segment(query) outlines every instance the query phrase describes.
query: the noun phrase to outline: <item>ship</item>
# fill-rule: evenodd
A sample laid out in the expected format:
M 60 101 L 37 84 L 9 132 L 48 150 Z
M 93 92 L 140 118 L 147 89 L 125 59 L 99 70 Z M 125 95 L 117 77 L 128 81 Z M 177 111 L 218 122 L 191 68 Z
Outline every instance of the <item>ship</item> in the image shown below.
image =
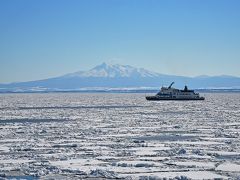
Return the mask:
M 200 96 L 199 93 L 194 92 L 194 90 L 189 90 L 187 86 L 185 85 L 184 89 L 182 90 L 174 88 L 171 86 L 175 83 L 173 82 L 167 87 L 162 87 L 161 89 L 156 95 L 152 96 L 146 96 L 146 99 L 149 100 L 153 101 L 166 100 L 204 100 L 205 98 Z

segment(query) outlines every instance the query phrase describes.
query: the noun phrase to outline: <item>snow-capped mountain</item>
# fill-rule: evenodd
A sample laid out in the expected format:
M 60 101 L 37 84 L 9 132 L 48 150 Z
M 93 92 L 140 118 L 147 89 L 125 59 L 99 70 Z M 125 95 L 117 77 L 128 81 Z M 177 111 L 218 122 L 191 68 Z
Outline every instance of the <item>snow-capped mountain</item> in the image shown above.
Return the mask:
M 172 75 L 166 75 L 154 72 L 141 68 L 137 68 L 127 65 L 111 64 L 103 63 L 87 71 L 80 71 L 73 73 L 71 73 L 58 77 L 41 80 L 32 81 L 6 84 L 0 84 L 0 92 L 8 92 L 43 91 L 59 91 L 64 90 L 64 91 L 84 89 L 107 89 L 116 88 L 121 89 L 125 88 L 129 89 L 134 88 L 141 88 L 145 87 L 158 89 L 163 85 L 168 85 L 173 81 L 177 82 L 175 87 L 181 88 L 185 85 L 187 85 L 191 88 L 201 88 L 205 89 L 210 88 L 240 88 L 240 78 L 236 77 L 223 75 L 219 76 L 208 76 L 188 77 Z
M 88 71 L 80 71 L 73 73 L 65 75 L 64 77 L 98 77 L 111 78 L 130 77 L 156 77 L 160 76 L 160 74 L 153 72 L 147 70 L 143 68 L 136 68 L 128 65 L 112 64 L 103 63 L 93 68 Z

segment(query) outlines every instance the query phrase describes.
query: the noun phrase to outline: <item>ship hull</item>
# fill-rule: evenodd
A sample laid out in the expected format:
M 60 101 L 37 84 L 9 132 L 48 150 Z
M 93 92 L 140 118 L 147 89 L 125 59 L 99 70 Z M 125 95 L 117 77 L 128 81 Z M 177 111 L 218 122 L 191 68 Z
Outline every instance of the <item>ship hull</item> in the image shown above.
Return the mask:
M 162 101 L 171 100 L 176 101 L 176 100 L 181 101 L 185 101 L 192 100 L 190 101 L 195 100 L 204 100 L 205 98 L 204 97 L 194 98 L 178 98 L 164 97 L 150 96 L 146 96 L 146 99 L 150 101 Z

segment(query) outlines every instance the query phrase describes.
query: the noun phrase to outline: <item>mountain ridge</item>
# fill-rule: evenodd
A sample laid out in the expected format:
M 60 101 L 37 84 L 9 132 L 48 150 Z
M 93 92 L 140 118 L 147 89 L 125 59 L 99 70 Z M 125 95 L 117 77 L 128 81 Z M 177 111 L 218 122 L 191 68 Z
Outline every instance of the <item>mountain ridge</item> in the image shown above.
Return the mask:
M 135 76 L 150 77 L 155 77 L 161 75 L 158 73 L 147 70 L 143 68 L 136 68 L 132 66 L 128 65 L 113 64 L 105 63 L 105 62 L 101 64 L 96 66 L 88 71 L 77 71 L 77 72 L 64 75 L 66 77 L 72 77 L 76 76 L 81 77 L 131 77 Z
M 240 88 L 240 78 L 232 76 L 225 75 L 215 76 L 209 76 L 203 75 L 194 77 L 190 77 L 182 76 L 161 74 L 156 72 L 153 72 L 143 68 L 136 68 L 132 66 L 128 65 L 112 64 L 102 63 L 87 71 L 79 71 L 52 78 L 45 79 L 33 81 L 12 83 L 6 84 L 0 84 L 0 91 L 12 91 L 21 90 L 36 89 L 38 88 L 54 90 L 54 89 L 67 90 L 71 89 L 71 90 L 84 88 L 88 87 L 89 88 L 125 88 L 148 87 L 159 87 L 163 85 L 168 85 L 173 81 L 177 82 L 175 87 L 180 88 L 187 84 L 191 88 L 200 89 L 209 88 Z

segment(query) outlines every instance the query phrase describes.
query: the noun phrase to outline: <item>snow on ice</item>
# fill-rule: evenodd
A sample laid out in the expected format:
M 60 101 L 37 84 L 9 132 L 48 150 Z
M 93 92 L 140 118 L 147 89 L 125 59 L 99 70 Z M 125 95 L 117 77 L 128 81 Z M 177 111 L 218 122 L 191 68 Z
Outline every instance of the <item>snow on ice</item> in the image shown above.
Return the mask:
M 176 102 L 172 101 L 158 102 L 152 102 L 146 101 L 143 94 L 114 94 L 60 93 L 50 93 L 42 94 L 0 94 L 0 178 L 17 178 L 33 179 L 39 177 L 43 179 L 76 179 L 87 178 L 160 179 L 164 178 L 181 179 L 212 179 L 216 178 L 229 179 L 235 179 L 240 178 L 240 122 L 240 93 L 213 93 L 205 94 L 206 100 L 202 101 Z

